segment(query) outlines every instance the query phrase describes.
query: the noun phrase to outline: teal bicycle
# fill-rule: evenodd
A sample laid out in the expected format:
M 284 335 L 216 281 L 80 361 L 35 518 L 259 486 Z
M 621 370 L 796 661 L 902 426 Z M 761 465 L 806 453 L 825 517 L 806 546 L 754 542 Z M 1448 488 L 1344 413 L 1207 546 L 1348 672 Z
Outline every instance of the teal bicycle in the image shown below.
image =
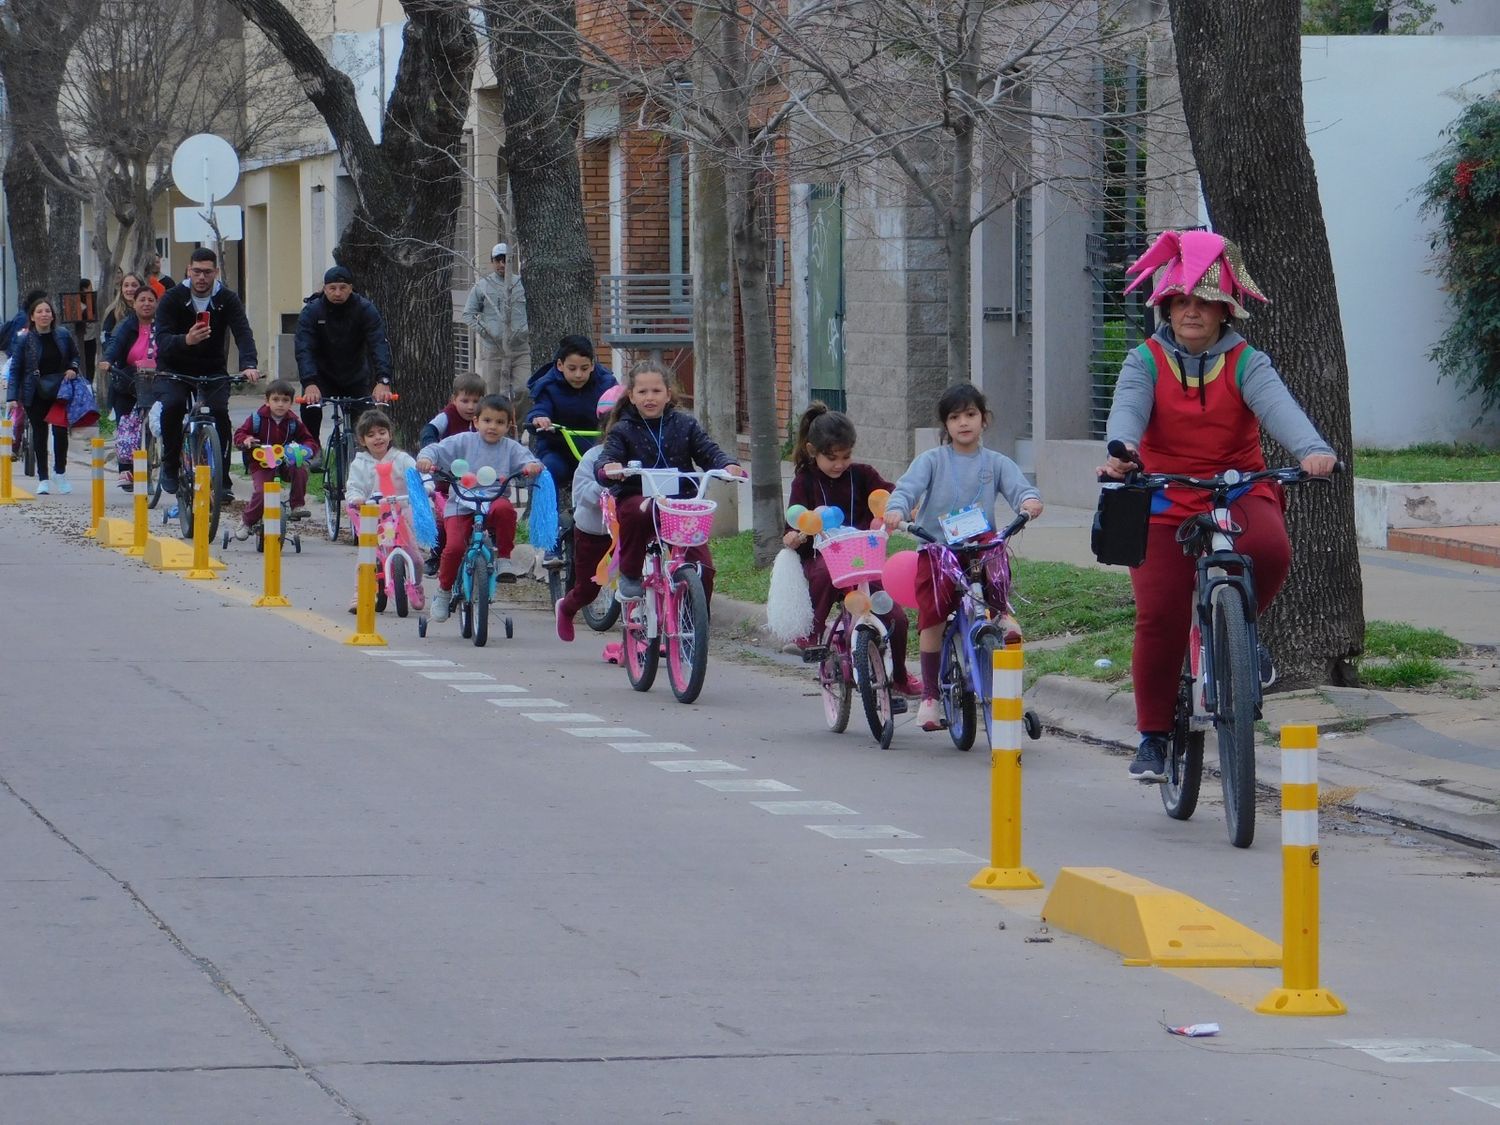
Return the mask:
M 451 596 L 450 611 L 457 609 L 460 619 L 461 637 L 472 640 L 476 647 L 485 647 L 489 634 L 490 609 L 501 577 L 497 572 L 495 546 L 486 527 L 486 519 L 492 505 L 504 495 L 509 481 L 499 478 L 491 484 L 465 487 L 456 475 L 436 469 L 432 475 L 434 479 L 448 482 L 453 496 L 472 504 L 476 510 L 470 537 Z M 424 612 L 418 612 L 418 635 L 426 637 L 430 617 Z M 513 638 L 513 619 L 503 614 L 501 621 L 506 639 Z M 506 575 L 508 581 L 515 581 L 514 575 Z

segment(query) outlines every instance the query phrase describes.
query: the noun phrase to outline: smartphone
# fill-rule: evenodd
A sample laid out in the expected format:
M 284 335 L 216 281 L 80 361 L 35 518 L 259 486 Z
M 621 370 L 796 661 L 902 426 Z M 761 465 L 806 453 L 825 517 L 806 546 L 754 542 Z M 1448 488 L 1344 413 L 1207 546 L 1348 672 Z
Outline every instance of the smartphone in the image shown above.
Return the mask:
M 196 314 L 196 325 L 206 326 L 210 326 L 210 312 L 206 310 Z

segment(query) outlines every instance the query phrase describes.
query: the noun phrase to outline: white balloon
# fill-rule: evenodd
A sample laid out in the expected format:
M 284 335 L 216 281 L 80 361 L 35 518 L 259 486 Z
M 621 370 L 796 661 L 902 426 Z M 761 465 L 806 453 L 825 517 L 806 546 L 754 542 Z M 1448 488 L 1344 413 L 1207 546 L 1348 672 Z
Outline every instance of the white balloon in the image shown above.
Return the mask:
M 881 590 L 874 593 L 871 597 L 871 610 L 878 615 L 884 615 L 890 613 L 894 607 L 894 600 L 887 592 Z
M 479 468 L 476 473 L 476 478 L 479 484 L 483 486 L 493 485 L 497 478 L 497 471 L 491 466 L 486 465 Z

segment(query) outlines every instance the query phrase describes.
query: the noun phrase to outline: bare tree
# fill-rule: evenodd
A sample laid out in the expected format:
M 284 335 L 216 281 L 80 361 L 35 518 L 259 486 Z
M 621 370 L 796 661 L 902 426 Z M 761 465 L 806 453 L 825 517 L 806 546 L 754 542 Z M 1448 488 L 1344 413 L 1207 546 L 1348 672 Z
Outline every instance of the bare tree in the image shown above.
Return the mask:
M 100 262 L 102 293 L 117 264 L 140 270 L 153 252 L 153 211 L 170 184 L 170 153 L 188 135 L 211 131 L 228 139 L 242 158 L 270 155 L 313 122 L 314 115 L 303 91 L 290 81 L 275 52 L 260 38 L 246 39 L 240 14 L 223 0 L 164 0 L 147 8 L 121 0 L 103 0 L 72 51 L 60 98 L 62 143 L 73 159 L 70 167 L 53 158 L 47 145 L 39 155 L 51 186 L 93 206 L 92 246 Z
M 7 0 L 0 8 L 0 80 L 4 83 L 12 142 L 2 178 L 8 204 L 11 239 L 22 291 L 39 286 L 54 294 L 75 287 L 80 271 L 77 237 L 80 221 L 78 197 L 51 184 L 42 171 L 44 156 L 67 163 L 67 154 L 60 141 L 59 100 L 64 78 L 64 61 L 97 10 L 98 0 Z
M 1214 229 L 1240 243 L 1262 287 L 1274 299 L 1249 322 L 1248 336 L 1275 359 L 1278 370 L 1322 434 L 1347 461 L 1351 451 L 1349 379 L 1331 257 L 1312 160 L 1306 141 L 1300 65 L 1299 0 L 1268 0 L 1256 5 L 1225 4 L 1217 0 L 1170 0 L 1187 124 Z M 1352 682 L 1352 661 L 1363 648 L 1362 584 L 1354 525 L 1353 480 L 1347 473 L 1334 478 L 1331 488 L 1301 489 L 1291 506 L 1289 524 L 1295 559 L 1290 582 L 1263 621 L 1286 682 L 1293 685 Z M 1271 449 L 1275 463 L 1287 463 L 1286 451 Z
M 403 385 L 402 414 L 423 418 L 439 409 L 447 397 L 453 370 L 451 289 L 453 231 L 464 185 L 459 153 L 479 45 L 469 8 L 460 0 L 431 0 L 402 4 L 407 17 L 397 77 L 382 116 L 381 140 L 376 141 L 364 121 L 351 79 L 334 66 L 282 0 L 229 0 L 260 29 L 287 63 L 328 127 L 355 190 L 355 215 L 341 236 L 334 258 L 350 268 L 386 318 L 396 369 Z

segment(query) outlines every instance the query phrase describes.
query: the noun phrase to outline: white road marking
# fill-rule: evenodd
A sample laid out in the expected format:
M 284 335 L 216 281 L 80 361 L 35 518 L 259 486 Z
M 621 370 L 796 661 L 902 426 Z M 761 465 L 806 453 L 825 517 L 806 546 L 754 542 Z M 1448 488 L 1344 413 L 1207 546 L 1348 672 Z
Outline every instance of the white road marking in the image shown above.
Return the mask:
M 835 839 L 870 839 L 879 838 L 902 839 L 921 839 L 920 835 L 889 825 L 806 825 L 809 829 Z
M 629 727 L 619 727 L 600 726 L 596 727 L 569 727 L 561 728 L 567 733 L 580 737 L 643 738 L 649 737 L 646 733 Z
M 450 688 L 458 692 L 471 693 L 525 693 L 527 689 L 515 685 L 501 684 L 448 684 Z
M 773 779 L 728 779 L 726 780 L 699 780 L 698 784 L 705 786 L 720 792 L 797 792 L 801 791 L 794 787 Z
M 1332 1040 L 1336 1044 L 1364 1052 L 1384 1062 L 1399 1063 L 1491 1062 L 1500 1062 L 1500 1056 L 1485 1049 L 1449 1040 L 1425 1038 L 1406 1039 L 1368 1039 Z
M 692 772 L 742 772 L 744 768 L 722 760 L 681 760 L 652 761 L 653 766 L 669 772 L 687 773 Z
M 572 712 L 544 712 L 540 713 L 525 713 L 524 717 L 537 722 L 563 722 L 592 723 L 606 721 L 598 716 L 586 713 Z
M 821 815 L 825 816 L 860 815 L 855 811 L 834 801 L 809 800 L 805 801 L 780 801 L 750 802 L 755 806 L 774 815 Z
M 458 667 L 457 662 L 452 660 L 431 658 L 419 658 L 415 659 L 393 659 L 391 662 L 399 666 L 412 668 L 429 667 Z
M 418 674 L 424 678 L 436 681 L 493 681 L 493 677 L 486 673 L 470 671 L 425 671 Z
M 501 708 L 518 708 L 525 709 L 548 708 L 566 708 L 571 705 L 554 699 L 536 699 L 528 698 L 522 699 L 509 698 L 505 699 L 491 699 L 487 701 L 492 705 Z
M 1500 1108 L 1500 1086 L 1490 1086 L 1488 1087 L 1451 1087 L 1451 1091 L 1474 1099 L 1495 1108 Z
M 424 657 L 431 654 L 418 650 L 398 650 L 369 648 L 359 650 L 370 656 L 385 659 L 409 657 Z
M 936 849 L 868 849 L 869 855 L 901 864 L 962 864 L 985 863 L 983 859 L 960 849 L 952 848 L 938 848 Z
M 670 742 L 628 742 L 626 743 L 612 743 L 613 748 L 625 753 L 691 754 L 698 752 L 693 748 L 682 743 Z

